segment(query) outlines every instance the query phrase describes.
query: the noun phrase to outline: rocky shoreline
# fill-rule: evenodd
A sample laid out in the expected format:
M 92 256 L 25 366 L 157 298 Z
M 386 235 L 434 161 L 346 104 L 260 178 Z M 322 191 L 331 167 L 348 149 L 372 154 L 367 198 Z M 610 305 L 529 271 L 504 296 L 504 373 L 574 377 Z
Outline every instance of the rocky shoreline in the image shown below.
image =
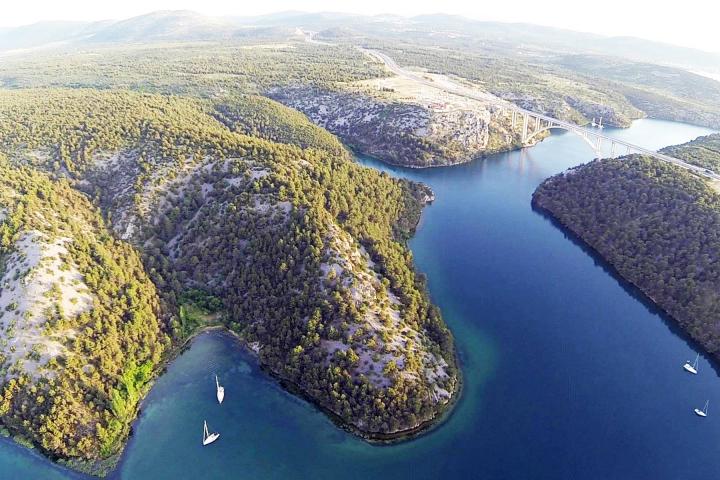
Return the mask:
M 412 168 L 425 168 L 461 164 L 486 155 L 520 147 L 518 132 L 513 131 L 508 120 L 495 105 L 483 104 L 465 99 L 451 97 L 437 92 L 438 98 L 408 98 L 387 87 L 354 91 L 357 86 L 350 86 L 348 90 L 333 90 L 307 87 L 277 88 L 266 93 L 269 97 L 307 115 L 312 122 L 336 135 L 354 150 L 394 165 Z

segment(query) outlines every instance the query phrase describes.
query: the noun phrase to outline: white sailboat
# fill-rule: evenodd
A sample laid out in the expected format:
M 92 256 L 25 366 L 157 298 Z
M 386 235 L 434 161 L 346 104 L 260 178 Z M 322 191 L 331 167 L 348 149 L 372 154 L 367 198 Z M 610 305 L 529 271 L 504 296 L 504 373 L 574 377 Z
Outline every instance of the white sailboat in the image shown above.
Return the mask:
M 695 360 L 692 364 L 688 361 L 684 364 L 683 368 L 688 372 L 692 374 L 696 374 L 698 373 L 698 369 L 699 353 L 698 353 Z
M 216 394 L 219 404 L 222 404 L 224 397 L 224 387 L 223 387 L 219 384 L 219 380 L 216 374 Z
M 216 432 L 211 434 L 209 433 L 206 420 L 204 423 L 203 442 L 203 446 L 209 445 L 215 441 L 219 438 L 220 434 Z
M 701 410 L 697 408 L 694 409 L 695 414 L 701 417 L 707 417 L 708 408 L 709 400 L 707 400 L 705 406 L 703 410 Z

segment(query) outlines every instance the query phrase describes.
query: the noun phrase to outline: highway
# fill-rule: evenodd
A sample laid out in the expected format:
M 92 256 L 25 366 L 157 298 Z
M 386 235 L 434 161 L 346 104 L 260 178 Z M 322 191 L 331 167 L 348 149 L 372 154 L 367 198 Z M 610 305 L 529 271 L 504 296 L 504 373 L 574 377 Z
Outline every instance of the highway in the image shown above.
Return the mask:
M 720 181 L 720 175 L 713 171 L 691 164 L 679 159 L 636 145 L 601 134 L 594 130 L 589 129 L 545 115 L 523 109 L 514 104 L 486 94 L 474 92 L 469 88 L 449 80 L 441 85 L 419 74 L 403 69 L 389 56 L 379 51 L 360 48 L 360 50 L 385 64 L 388 69 L 397 75 L 410 80 L 460 96 L 484 102 L 492 99 L 502 108 L 543 120 L 555 126 L 589 137 L 598 138 L 604 142 L 613 143 L 634 152 L 649 156 L 665 162 L 671 163 L 679 167 L 716 181 Z

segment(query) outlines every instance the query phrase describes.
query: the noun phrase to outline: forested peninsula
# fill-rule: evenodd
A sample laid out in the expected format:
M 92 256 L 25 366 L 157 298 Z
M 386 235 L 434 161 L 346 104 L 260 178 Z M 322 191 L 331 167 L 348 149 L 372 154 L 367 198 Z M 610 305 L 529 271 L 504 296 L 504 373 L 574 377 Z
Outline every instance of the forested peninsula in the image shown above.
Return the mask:
M 640 155 L 631 155 L 626 157 L 597 160 L 574 168 L 548 179 L 539 186 L 533 196 L 533 204 L 559 222 L 591 247 L 625 279 L 637 287 L 672 318 L 713 357 L 720 360 L 720 194 L 716 185 L 681 168 Z M 701 166 L 714 168 L 720 164 L 720 135 L 710 135 L 685 144 L 666 148 L 663 152 Z
M 452 336 L 429 297 L 423 277 L 416 273 L 406 243 L 431 192 L 426 187 L 359 166 L 339 141 L 299 113 L 266 98 L 237 94 L 213 100 L 118 90 L 56 88 L 0 91 L 0 327 L 4 332 L 0 353 L 0 421 L 7 433 L 57 459 L 94 474 L 104 474 L 121 451 L 142 397 L 173 351 L 195 333 L 208 326 L 225 326 L 254 352 L 265 369 L 328 412 L 349 429 L 368 439 L 397 438 L 430 425 L 451 405 L 460 383 Z

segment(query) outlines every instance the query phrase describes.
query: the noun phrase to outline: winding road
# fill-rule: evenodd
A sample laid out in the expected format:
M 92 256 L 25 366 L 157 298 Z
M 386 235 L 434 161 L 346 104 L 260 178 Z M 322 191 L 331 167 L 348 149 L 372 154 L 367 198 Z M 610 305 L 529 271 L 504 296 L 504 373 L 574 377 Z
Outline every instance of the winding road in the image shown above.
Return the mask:
M 414 72 L 403 69 L 389 56 L 379 51 L 360 48 L 361 51 L 381 62 L 393 73 L 406 79 L 413 81 L 460 96 L 485 102 L 489 100 L 493 101 L 503 108 L 522 114 L 541 119 L 553 125 L 579 134 L 601 139 L 624 147 L 632 151 L 669 163 L 720 183 L 720 175 L 713 171 L 686 162 L 680 159 L 649 149 L 607 136 L 569 122 L 562 121 L 549 116 L 523 109 L 514 104 L 502 100 L 482 92 L 477 92 L 467 87 L 453 82 L 449 79 L 441 84 L 433 81 Z

